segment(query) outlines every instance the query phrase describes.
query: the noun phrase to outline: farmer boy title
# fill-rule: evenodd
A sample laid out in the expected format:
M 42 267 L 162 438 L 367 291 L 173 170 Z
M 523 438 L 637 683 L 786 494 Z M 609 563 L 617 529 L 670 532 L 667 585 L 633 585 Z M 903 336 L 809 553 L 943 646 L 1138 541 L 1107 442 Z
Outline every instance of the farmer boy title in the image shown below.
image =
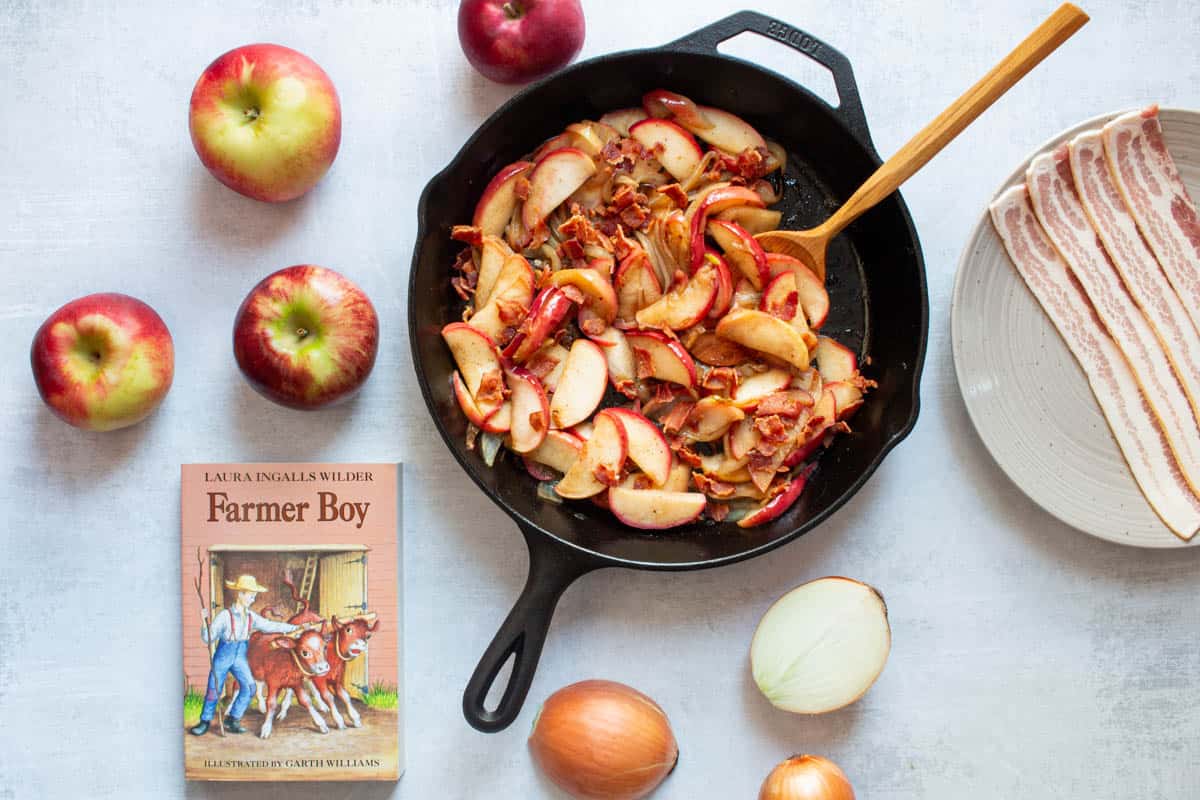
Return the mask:
M 269 523 L 280 522 L 285 523 L 313 521 L 354 523 L 356 529 L 363 527 L 371 502 L 344 501 L 333 491 L 318 491 L 312 501 L 233 501 L 225 491 L 208 491 L 208 521 L 234 523 L 248 522 Z M 314 471 L 310 472 L 256 472 L 205 473 L 205 482 L 245 483 L 267 481 L 280 482 L 357 482 L 374 480 L 371 472 Z

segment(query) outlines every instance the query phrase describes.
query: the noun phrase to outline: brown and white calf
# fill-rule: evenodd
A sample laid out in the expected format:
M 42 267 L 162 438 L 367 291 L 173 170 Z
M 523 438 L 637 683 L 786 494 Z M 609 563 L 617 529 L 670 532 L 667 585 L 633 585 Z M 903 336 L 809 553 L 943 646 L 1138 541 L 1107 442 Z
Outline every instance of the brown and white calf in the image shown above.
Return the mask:
M 334 693 L 342 699 L 353 727 L 362 727 L 361 718 L 353 706 L 351 698 L 345 686 L 345 670 L 348 663 L 367 652 L 369 640 L 380 624 L 374 611 L 342 621 L 335 614 L 328 624 L 326 655 L 330 668 L 328 672 L 310 679 L 314 689 L 314 700 L 321 711 L 330 711 L 339 729 L 344 729 L 345 724 L 334 699 Z M 277 718 L 283 720 L 290 705 L 292 692 L 287 692 L 283 698 Z
M 287 634 L 265 634 L 258 632 L 251 635 L 247 650 L 247 660 L 253 676 L 264 684 L 267 701 L 265 717 L 259 737 L 265 739 L 271 735 L 277 696 L 281 690 L 293 690 L 322 733 L 328 733 L 328 727 L 320 713 L 311 705 L 304 689 L 304 681 L 325 676 L 331 670 L 326 654 L 326 640 L 319 631 L 306 626 Z

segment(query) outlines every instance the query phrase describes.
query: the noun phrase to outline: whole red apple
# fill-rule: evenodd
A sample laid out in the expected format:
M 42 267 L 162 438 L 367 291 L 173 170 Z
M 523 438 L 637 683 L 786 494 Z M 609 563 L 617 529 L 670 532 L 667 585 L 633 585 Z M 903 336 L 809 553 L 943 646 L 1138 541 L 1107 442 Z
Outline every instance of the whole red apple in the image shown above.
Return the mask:
M 210 64 L 198 79 L 191 96 L 189 120 L 192 142 L 202 162 L 219 181 L 243 195 L 272 203 L 298 198 L 314 186 L 330 167 L 338 152 L 341 135 L 341 112 L 338 94 L 326 73 L 313 61 L 297 51 L 275 44 L 253 44 L 229 51 Z
M 148 416 L 162 400 L 172 384 L 174 360 L 172 337 L 159 315 L 143 301 L 118 293 L 98 293 L 73 300 L 55 311 L 37 330 L 31 348 L 31 364 L 40 396 L 56 415 L 73 426 L 89 430 L 106 431 L 130 426 Z
M 463 0 L 460 5 L 458 19 L 458 33 L 462 48 L 469 62 L 484 76 L 499 83 L 524 83 L 543 76 L 569 63 L 579 52 L 584 42 L 585 26 L 583 11 L 579 0 Z
M 245 298 L 236 316 L 233 334 L 234 355 L 244 375 L 253 387 L 268 399 L 293 408 L 313 409 L 344 401 L 355 394 L 370 374 L 376 357 L 378 338 L 378 318 L 370 300 L 359 287 L 336 271 L 313 265 L 296 265 L 279 270 L 263 279 Z

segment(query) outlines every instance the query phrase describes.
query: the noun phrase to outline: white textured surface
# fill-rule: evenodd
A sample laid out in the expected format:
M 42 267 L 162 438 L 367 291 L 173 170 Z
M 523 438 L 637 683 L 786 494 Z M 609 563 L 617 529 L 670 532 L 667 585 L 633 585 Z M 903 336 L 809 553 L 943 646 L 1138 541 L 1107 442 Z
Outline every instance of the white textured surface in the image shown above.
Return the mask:
M 459 471 L 427 420 L 411 371 L 402 312 L 418 190 L 510 90 L 485 84 L 460 59 L 451 3 L 192 2 L 170 9 L 132 11 L 129 4 L 0 2 L 0 421 L 0 798 L 116 797 L 560 798 L 534 772 L 523 743 L 539 699 L 565 683 L 593 676 L 627 681 L 658 699 L 675 724 L 682 751 L 679 767 L 655 798 L 751 798 L 771 765 L 796 750 L 825 754 L 843 765 L 864 800 L 1134 797 L 1167 800 L 1200 796 L 1199 551 L 1140 551 L 1094 540 L 1052 519 L 1011 485 L 980 445 L 957 391 L 949 346 L 949 300 L 956 259 L 985 201 L 1032 146 L 1080 119 L 1149 101 L 1200 106 L 1196 16 L 1191 2 L 1091 2 L 1094 21 L 1006 97 L 906 187 L 929 268 L 932 320 L 922 422 L 861 493 L 825 526 L 769 557 L 716 571 L 670 575 L 611 571 L 588 576 L 564 595 L 527 708 L 512 729 L 491 737 L 469 730 L 458 712 L 464 682 L 523 581 L 526 560 L 517 531 Z M 178 464 L 184 460 L 406 460 L 408 772 L 398 786 L 190 786 L 180 779 L 178 589 Z M 276 40 L 312 54 L 335 79 L 345 107 L 345 136 L 336 166 L 314 194 L 292 205 L 271 208 L 233 195 L 203 172 L 186 135 L 186 100 L 198 71 L 223 49 L 254 40 Z M 879 150 L 889 154 L 1039 21 L 1054 3 L 873 2 L 803 3 L 765 1 L 754 5 L 829 40 L 852 59 Z M 241 296 L 263 273 L 302 260 L 344 270 L 367 288 L 383 315 L 383 346 L 375 375 L 356 404 L 312 417 L 272 407 L 244 387 L 229 352 L 229 326 Z M 107 288 L 132 292 L 158 308 L 177 338 L 178 380 L 163 408 L 147 424 L 105 437 L 69 430 L 40 406 L 26 366 L 29 339 L 44 316 L 70 297 Z M 749 681 L 746 653 L 755 622 L 773 599 L 801 581 L 836 572 L 878 585 L 888 599 L 894 634 L 892 658 L 872 692 L 848 710 L 810 720 L 773 711 Z M 668 41 L 735 8 L 733 4 L 589 0 L 588 55 Z M 782 46 L 759 42 L 738 47 L 804 81 L 820 73 Z

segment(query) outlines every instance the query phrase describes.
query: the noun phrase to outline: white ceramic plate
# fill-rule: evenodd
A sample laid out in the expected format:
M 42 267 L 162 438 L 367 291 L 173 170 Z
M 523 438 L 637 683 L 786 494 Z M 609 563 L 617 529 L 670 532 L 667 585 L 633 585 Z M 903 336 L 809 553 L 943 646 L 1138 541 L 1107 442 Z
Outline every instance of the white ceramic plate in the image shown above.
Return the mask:
M 970 416 L 982 440 L 1004 472 L 1036 503 L 1065 523 L 1102 539 L 1133 546 L 1165 548 L 1187 546 L 1158 519 L 1135 484 L 1078 364 L 1011 263 L 985 209 L 960 259 L 952 303 L 952 342 L 957 377 Z M 1165 140 L 1192 198 L 1200 198 L 1200 112 L 1178 109 L 1160 110 Z M 1031 158 L 1125 112 L 1114 112 L 1084 122 L 1043 143 L 1018 167 L 995 195 L 1022 181 Z

